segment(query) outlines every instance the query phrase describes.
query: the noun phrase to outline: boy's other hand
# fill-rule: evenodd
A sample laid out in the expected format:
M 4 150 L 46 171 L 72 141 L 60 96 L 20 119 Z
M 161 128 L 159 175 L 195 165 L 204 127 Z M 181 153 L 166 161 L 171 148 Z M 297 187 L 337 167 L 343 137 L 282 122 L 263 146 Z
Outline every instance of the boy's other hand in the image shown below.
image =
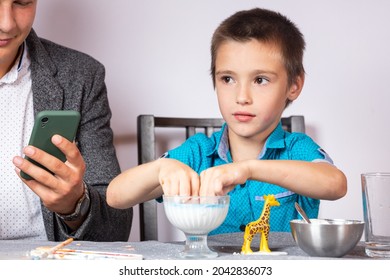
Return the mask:
M 164 158 L 159 160 L 161 161 L 159 173 L 159 182 L 162 188 L 165 195 L 186 195 L 199 196 L 199 182 L 200 182 L 198 174 L 194 170 L 188 166 L 175 159 Z
M 201 187 L 199 193 L 202 196 L 214 196 L 225 195 L 231 190 L 238 184 L 244 184 L 250 177 L 250 171 L 245 162 L 237 162 L 239 163 L 234 163 L 222 165 L 210 168 L 203 171 L 200 175 Z

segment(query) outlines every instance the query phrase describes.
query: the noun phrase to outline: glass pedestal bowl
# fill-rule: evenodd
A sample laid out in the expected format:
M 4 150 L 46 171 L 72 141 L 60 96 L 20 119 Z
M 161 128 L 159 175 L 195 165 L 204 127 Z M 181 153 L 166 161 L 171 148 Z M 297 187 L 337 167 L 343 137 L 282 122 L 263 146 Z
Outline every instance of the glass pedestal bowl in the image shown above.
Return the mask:
M 213 258 L 219 255 L 215 252 L 210 250 L 207 244 L 207 234 L 222 224 L 226 217 L 228 210 L 230 201 L 229 196 L 199 196 L 163 196 L 164 206 L 165 212 L 168 219 L 173 225 L 184 233 L 186 237 L 185 249 L 180 253 L 180 257 L 188 259 L 192 259 Z

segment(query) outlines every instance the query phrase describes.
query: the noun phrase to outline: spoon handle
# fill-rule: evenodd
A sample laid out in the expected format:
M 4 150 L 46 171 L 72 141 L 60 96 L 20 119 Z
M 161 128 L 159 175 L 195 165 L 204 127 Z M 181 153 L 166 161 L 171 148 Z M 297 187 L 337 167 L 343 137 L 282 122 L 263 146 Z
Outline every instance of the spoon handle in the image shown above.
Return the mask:
M 308 217 L 304 211 L 296 201 L 295 203 L 295 207 L 298 212 L 301 216 L 307 223 L 311 223 L 310 219 Z

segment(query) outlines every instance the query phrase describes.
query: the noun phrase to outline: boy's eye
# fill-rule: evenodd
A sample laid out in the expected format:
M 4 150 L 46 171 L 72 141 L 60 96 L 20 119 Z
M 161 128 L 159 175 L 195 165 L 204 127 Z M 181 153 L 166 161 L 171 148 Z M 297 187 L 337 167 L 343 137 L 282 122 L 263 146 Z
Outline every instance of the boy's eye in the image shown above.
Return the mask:
M 268 79 L 267 79 L 263 77 L 258 77 L 255 79 L 255 83 L 257 84 L 261 84 L 259 85 L 263 84 L 267 84 L 269 82 Z
M 234 81 L 232 77 L 228 76 L 222 76 L 221 79 L 223 82 L 229 84 L 227 83 L 232 83 Z

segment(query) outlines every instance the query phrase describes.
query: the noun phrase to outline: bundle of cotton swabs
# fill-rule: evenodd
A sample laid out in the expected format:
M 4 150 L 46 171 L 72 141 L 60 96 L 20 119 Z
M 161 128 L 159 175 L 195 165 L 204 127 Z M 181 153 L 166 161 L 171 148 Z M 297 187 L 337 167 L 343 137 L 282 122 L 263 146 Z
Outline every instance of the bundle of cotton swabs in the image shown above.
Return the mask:
M 69 244 L 75 240 L 72 238 L 70 238 L 53 247 L 49 248 L 49 249 L 44 251 L 40 250 L 35 250 L 31 252 L 31 255 L 32 259 L 36 259 L 36 260 L 49 258 L 48 257 L 48 256 L 53 254 L 58 250 Z

